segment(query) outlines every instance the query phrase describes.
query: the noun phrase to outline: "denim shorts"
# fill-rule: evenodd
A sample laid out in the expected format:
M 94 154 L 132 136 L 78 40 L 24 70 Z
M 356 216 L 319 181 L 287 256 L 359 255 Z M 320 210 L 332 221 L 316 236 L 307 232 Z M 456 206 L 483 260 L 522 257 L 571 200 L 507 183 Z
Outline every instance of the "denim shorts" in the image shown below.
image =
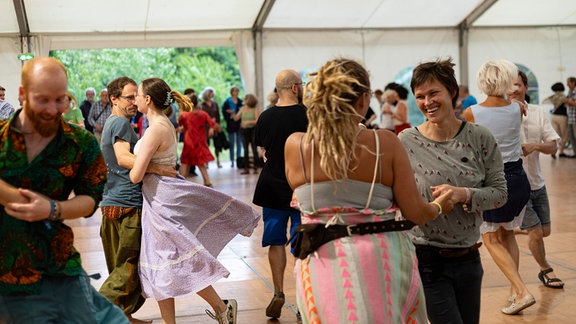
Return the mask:
M 60 277 L 48 276 L 43 277 L 41 292 L 37 295 L 10 296 L 0 295 L 0 323 L 32 324 L 51 323 L 91 323 L 130 324 L 123 311 L 103 296 L 90 284 L 90 280 L 84 272 L 78 276 L 64 276 Z
M 264 226 L 262 242 L 262 246 L 264 247 L 272 245 L 283 245 L 288 242 L 287 233 L 288 220 L 290 220 L 290 237 L 294 233 L 295 229 L 300 223 L 300 212 L 296 210 L 280 210 L 263 207 L 263 220 Z
M 551 223 L 550 214 L 550 208 L 547 194 L 546 185 L 541 188 L 536 190 L 532 190 L 530 194 L 530 198 L 526 206 L 526 210 L 521 228 L 522 229 L 532 229 L 540 225 L 547 225 Z

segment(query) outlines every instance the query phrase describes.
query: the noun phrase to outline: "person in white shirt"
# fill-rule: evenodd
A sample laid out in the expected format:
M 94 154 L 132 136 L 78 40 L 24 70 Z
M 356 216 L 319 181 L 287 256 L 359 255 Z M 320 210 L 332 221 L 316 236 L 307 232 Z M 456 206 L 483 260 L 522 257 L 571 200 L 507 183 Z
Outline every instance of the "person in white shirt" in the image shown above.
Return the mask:
M 550 219 L 550 208 L 544 179 L 541 170 L 539 158 L 539 153 L 550 154 L 555 154 L 560 137 L 554 130 L 543 109 L 539 106 L 528 104 L 526 116 L 522 119 L 521 136 L 524 166 L 531 188 L 530 198 L 526 206 L 526 210 L 521 229 L 527 231 L 529 238 L 529 248 L 541 270 L 537 276 L 547 288 L 563 288 L 564 283 L 556 277 L 552 268 L 546 259 L 544 242 L 543 238 L 549 236 L 551 232 Z M 519 71 L 518 79 L 513 83 L 517 87 L 510 97 L 523 103 L 527 89 L 527 77 L 523 72 Z M 518 259 L 520 255 L 513 255 Z

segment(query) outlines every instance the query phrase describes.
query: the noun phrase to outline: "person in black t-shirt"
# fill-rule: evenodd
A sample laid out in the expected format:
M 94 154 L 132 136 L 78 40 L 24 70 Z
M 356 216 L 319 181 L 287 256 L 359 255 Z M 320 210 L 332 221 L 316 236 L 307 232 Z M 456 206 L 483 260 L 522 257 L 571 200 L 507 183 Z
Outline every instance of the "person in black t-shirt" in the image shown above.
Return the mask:
M 264 229 L 262 243 L 263 247 L 269 246 L 269 261 L 272 274 L 274 289 L 274 296 L 266 310 L 266 316 L 279 319 L 285 300 L 283 289 L 283 278 L 286 265 L 286 254 L 284 246 L 288 240 L 286 234 L 289 219 L 290 221 L 290 234 L 294 233 L 295 227 L 300 224 L 300 215 L 299 211 L 290 207 L 292 192 L 285 175 L 284 146 L 287 138 L 294 132 L 305 132 L 307 128 L 306 108 L 301 104 L 303 91 L 302 80 L 299 74 L 293 70 L 283 70 L 277 76 L 275 82 L 279 100 L 276 105 L 265 110 L 260 116 L 255 128 L 255 141 L 257 146 L 261 147 L 265 163 L 257 183 L 252 203 L 263 207 L 263 215 Z

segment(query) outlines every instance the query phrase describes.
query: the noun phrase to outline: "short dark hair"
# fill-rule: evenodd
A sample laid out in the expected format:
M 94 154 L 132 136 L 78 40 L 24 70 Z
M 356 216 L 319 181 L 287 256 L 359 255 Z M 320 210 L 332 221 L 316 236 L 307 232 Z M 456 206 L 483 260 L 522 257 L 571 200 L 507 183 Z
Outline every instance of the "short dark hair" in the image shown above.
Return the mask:
M 396 89 L 399 85 L 399 84 L 395 82 L 391 82 L 389 83 L 384 87 L 384 91 L 389 90 L 396 90 Z
M 184 91 L 184 95 L 188 95 L 196 93 L 194 92 L 196 91 L 192 88 L 186 88 Z
M 137 84 L 133 79 L 132 79 L 126 76 L 122 76 L 109 82 L 107 86 L 108 92 L 108 97 L 113 96 L 117 98 L 122 95 L 123 88 L 128 84 L 138 85 Z
M 448 91 L 452 97 L 453 108 L 456 107 L 456 103 L 459 95 L 459 86 L 454 74 L 454 63 L 452 63 L 452 57 L 445 60 L 438 59 L 438 61 L 422 63 L 414 69 L 410 86 L 413 93 L 415 92 L 415 88 L 433 80 L 440 82 Z
M 6 89 L 4 87 L 0 86 L 0 91 L 5 91 Z
M 528 79 L 526 74 L 522 71 L 518 70 L 518 76 L 520 76 L 525 87 L 528 87 Z
M 409 91 L 404 86 L 400 85 L 397 85 L 399 86 L 395 89 L 394 89 L 398 95 L 398 97 L 402 100 L 406 100 L 408 97 Z
M 551 86 L 551 90 L 555 92 L 562 91 L 562 92 L 566 90 L 565 89 L 564 84 L 560 82 L 556 82 Z

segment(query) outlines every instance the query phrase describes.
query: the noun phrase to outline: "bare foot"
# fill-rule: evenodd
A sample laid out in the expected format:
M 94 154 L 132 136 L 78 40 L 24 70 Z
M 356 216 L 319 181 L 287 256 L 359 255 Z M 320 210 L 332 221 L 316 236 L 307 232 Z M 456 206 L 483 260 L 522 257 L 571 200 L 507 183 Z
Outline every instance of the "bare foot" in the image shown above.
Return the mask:
M 132 324 L 151 324 L 154 322 L 151 320 L 142 320 L 134 318 L 130 315 L 128 315 L 129 322 Z

